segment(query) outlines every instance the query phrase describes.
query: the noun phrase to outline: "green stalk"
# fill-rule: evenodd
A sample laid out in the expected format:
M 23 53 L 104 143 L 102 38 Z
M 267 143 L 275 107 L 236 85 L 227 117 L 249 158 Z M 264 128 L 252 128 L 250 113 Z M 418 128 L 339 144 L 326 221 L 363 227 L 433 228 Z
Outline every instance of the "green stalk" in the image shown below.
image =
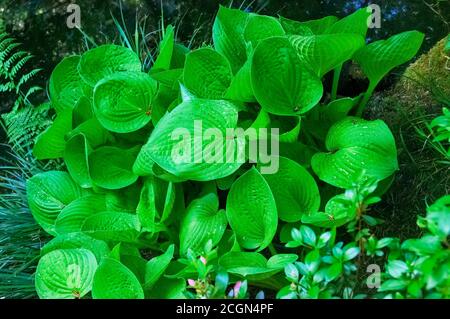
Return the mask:
M 366 106 L 374 91 L 378 83 L 379 82 L 373 82 L 371 81 L 367 90 L 363 97 L 363 99 L 359 105 L 355 115 L 358 117 L 362 117 L 362 115 Z
M 333 81 L 332 86 L 331 97 L 331 101 L 332 101 L 336 100 L 340 76 L 342 70 L 343 64 L 340 64 L 339 66 L 334 69 Z

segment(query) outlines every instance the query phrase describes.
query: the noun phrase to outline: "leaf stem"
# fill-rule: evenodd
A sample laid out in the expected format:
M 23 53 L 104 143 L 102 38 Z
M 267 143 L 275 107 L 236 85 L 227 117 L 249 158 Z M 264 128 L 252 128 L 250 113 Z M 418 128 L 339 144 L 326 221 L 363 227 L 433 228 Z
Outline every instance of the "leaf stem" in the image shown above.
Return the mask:
M 363 98 L 359 105 L 355 115 L 358 117 L 362 117 L 362 115 L 369 100 L 373 94 L 374 91 L 378 83 L 378 81 L 371 81 L 367 90 L 363 97 Z
M 271 254 L 273 255 L 277 255 L 278 253 L 273 244 L 272 242 L 271 244 L 269 244 L 268 248 Z
M 335 68 L 334 71 L 332 87 L 331 96 L 331 101 L 332 101 L 336 100 L 339 82 L 340 77 L 343 65 L 344 64 L 341 64 Z

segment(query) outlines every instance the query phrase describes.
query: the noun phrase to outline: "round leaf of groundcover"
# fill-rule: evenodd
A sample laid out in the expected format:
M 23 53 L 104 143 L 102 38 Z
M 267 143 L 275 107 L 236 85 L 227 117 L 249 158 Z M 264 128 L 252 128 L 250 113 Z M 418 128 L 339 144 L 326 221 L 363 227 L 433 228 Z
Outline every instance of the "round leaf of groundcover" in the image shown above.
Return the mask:
M 265 180 L 255 168 L 252 168 L 236 180 L 229 191 L 226 204 L 226 214 L 231 227 L 234 231 L 240 246 L 246 249 L 254 249 L 258 248 L 258 252 L 270 244 L 277 230 L 278 218 L 277 210 L 275 201 L 269 186 Z
M 226 91 L 230 85 L 233 76 L 229 62 L 225 57 L 216 51 L 210 48 L 202 48 L 191 52 L 187 55 L 185 64 L 183 77 L 185 87 L 196 96 L 201 98 L 220 99 L 224 97 Z
M 65 207 L 58 216 L 55 223 L 55 229 L 58 234 L 63 234 L 75 232 L 80 232 L 83 224 L 86 219 L 91 216 L 95 214 L 106 210 L 105 196 L 101 195 L 87 195 L 89 196 L 84 196 L 75 200 Z
M 300 61 L 299 57 L 287 38 L 281 37 L 271 37 L 260 42 L 254 52 L 252 60 L 251 76 L 253 89 L 256 99 L 267 112 L 279 115 L 293 115 L 305 113 L 317 104 L 321 99 L 323 92 L 323 88 L 322 83 L 318 77 L 312 73 L 307 65 Z
M 137 175 L 133 174 L 132 170 L 132 166 L 137 154 L 138 150 L 136 147 L 126 150 L 111 146 L 105 146 L 97 149 L 90 154 L 89 159 L 90 174 L 93 182 L 98 186 L 108 189 L 118 189 L 123 188 L 132 184 L 138 179 Z
M 244 37 L 246 41 L 251 42 L 253 46 L 256 46 L 259 41 L 270 37 L 277 36 L 284 36 L 285 32 L 281 24 L 276 18 L 269 16 L 255 14 L 251 14 L 248 19 L 247 25 L 244 30 Z
M 95 299 L 144 299 L 144 293 L 139 281 L 132 271 L 115 259 L 109 258 L 105 258 L 99 266 L 95 274 L 92 289 L 92 297 Z
M 109 248 L 106 242 L 99 240 L 93 238 L 87 235 L 80 232 L 75 233 L 71 233 L 67 234 L 59 235 L 53 239 L 44 246 L 41 251 L 41 256 L 42 256 L 56 250 L 61 249 L 75 249 L 82 248 L 86 249 L 90 251 L 95 255 L 97 262 L 100 262 L 102 258 L 106 257 L 110 252 Z
M 41 258 L 37 267 L 35 281 L 36 292 L 41 299 L 78 299 L 84 296 L 91 290 L 95 271 L 97 268 L 97 262 L 93 253 L 86 249 L 61 249 L 52 251 L 45 255 Z
M 238 113 L 236 108 L 232 103 L 221 100 L 194 99 L 185 101 L 163 117 L 157 124 L 148 141 L 142 148 L 132 170 L 136 172 L 146 172 L 153 161 L 166 171 L 180 178 L 201 181 L 213 180 L 227 176 L 236 171 L 245 160 L 240 160 L 243 156 L 244 144 L 243 138 L 227 137 L 227 128 L 232 129 L 236 127 L 238 118 Z
M 68 173 L 60 171 L 46 171 L 48 172 L 39 173 L 35 175 L 27 181 L 26 187 L 28 203 L 34 218 L 45 231 L 53 235 L 55 234 L 55 221 L 59 213 L 70 203 L 81 196 L 81 191 L 77 184 L 73 181 Z
M 217 195 L 213 193 L 208 193 L 208 194 L 198 199 L 193 200 L 186 211 L 186 216 L 183 218 L 180 229 L 180 254 L 185 254 L 190 249 L 195 253 L 203 254 L 206 243 L 211 240 L 213 246 L 216 246 L 220 241 L 225 231 L 227 224 L 227 218 L 224 210 L 218 210 L 219 206 L 219 201 Z
M 284 221 L 289 222 L 295 222 L 301 220 L 302 215 L 314 213 L 318 211 L 320 204 L 320 196 L 318 187 L 314 179 L 305 168 L 293 161 L 287 158 L 279 157 L 279 166 L 278 171 L 274 174 L 268 174 L 262 175 L 269 185 L 276 203 L 279 218 Z
M 91 89 L 82 79 L 79 74 L 77 67 L 80 60 L 80 56 L 71 56 L 65 58 L 56 66 L 51 75 L 49 82 L 49 93 L 51 102 L 57 113 L 59 113 L 65 110 L 72 110 L 80 99 L 85 95 L 90 96 Z
M 93 87 L 102 79 L 114 73 L 127 71 L 136 72 L 141 72 L 141 63 L 139 57 L 131 50 L 125 47 L 111 44 L 106 45 L 102 45 L 87 51 L 82 55 L 78 65 L 78 71 L 83 80 L 89 85 Z
M 153 99 L 157 89 L 157 82 L 146 73 L 138 72 L 122 72 L 114 74 L 103 79 L 95 86 L 94 93 L 94 111 L 98 120 L 104 127 L 110 131 L 118 133 L 126 133 L 135 131 L 145 126 L 151 119 L 152 105 Z
M 347 117 L 331 127 L 327 135 L 326 142 L 326 147 L 329 153 L 318 153 L 313 156 L 311 163 L 313 169 L 320 179 L 336 187 L 343 188 L 350 188 L 355 183 L 363 172 L 366 177 L 382 180 L 390 176 L 398 169 L 397 156 L 397 152 L 393 135 L 385 123 L 381 120 L 369 121 L 353 117 Z

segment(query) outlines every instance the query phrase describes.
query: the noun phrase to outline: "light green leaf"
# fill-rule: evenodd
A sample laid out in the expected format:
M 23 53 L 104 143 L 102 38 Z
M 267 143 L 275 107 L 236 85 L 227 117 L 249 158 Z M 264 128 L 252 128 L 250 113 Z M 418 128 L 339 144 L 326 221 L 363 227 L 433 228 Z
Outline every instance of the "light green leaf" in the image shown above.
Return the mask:
M 152 73 L 156 71 L 165 70 L 169 70 L 172 58 L 174 46 L 174 29 L 172 25 L 168 25 L 164 33 L 163 38 L 159 45 L 159 52 L 157 58 L 152 67 L 151 72 Z
M 68 140 L 65 148 L 64 155 L 64 161 L 68 170 L 72 177 L 80 186 L 84 188 L 88 188 L 92 187 L 92 182 L 90 176 L 88 158 L 90 151 L 90 147 L 86 138 L 83 134 L 77 134 Z
M 269 186 L 259 172 L 254 168 L 252 168 L 234 182 L 227 197 L 226 210 L 227 217 L 231 227 L 234 231 L 238 241 L 241 246 L 246 249 L 254 249 L 258 248 L 258 252 L 270 244 L 276 232 L 278 221 L 278 217 L 276 204 Z
M 47 232 L 54 235 L 55 233 L 55 221 L 59 213 L 69 204 L 81 196 L 81 190 L 66 172 L 58 171 L 46 171 L 48 172 L 39 173 L 30 178 L 27 182 L 26 187 L 28 203 L 34 218 L 43 229 Z
M 74 249 L 83 248 L 91 251 L 95 256 L 98 263 L 111 252 L 106 242 L 99 240 L 93 238 L 83 233 L 77 232 L 72 233 L 59 235 L 53 239 L 44 246 L 41 251 L 41 257 L 53 251 L 60 249 Z
M 377 83 L 388 73 L 394 68 L 408 61 L 416 55 L 424 39 L 424 34 L 417 31 L 408 31 L 393 36 L 386 40 L 381 40 L 371 43 L 355 53 L 354 60 L 360 65 L 364 73 L 372 83 Z
M 185 87 L 196 96 L 201 98 L 220 99 L 224 97 L 226 91 L 230 85 L 232 77 L 232 73 L 230 65 L 228 61 L 223 55 L 212 49 L 204 47 L 191 52 L 187 55 L 185 64 L 183 77 Z
M 86 295 L 91 290 L 93 281 L 94 274 L 97 268 L 97 262 L 93 253 L 86 249 L 63 249 L 52 251 L 44 255 L 40 260 L 36 270 L 35 285 L 38 296 L 42 299 L 78 299 Z
M 318 153 L 313 156 L 312 161 L 312 167 L 314 171 L 320 179 L 336 187 L 345 188 L 350 188 L 357 182 L 360 175 L 363 171 L 366 178 L 374 178 L 379 180 L 383 180 L 391 175 L 398 169 L 397 154 L 394 137 L 385 123 L 381 120 L 369 121 L 353 117 L 348 117 L 334 125 L 329 131 L 326 140 L 326 147 L 329 153 Z
M 105 258 L 99 266 L 94 277 L 92 289 L 92 297 L 95 299 L 144 299 L 144 293 L 139 281 L 133 273 L 132 271 L 115 259 L 109 258 Z
M 301 61 L 306 62 L 319 78 L 321 78 L 327 73 L 352 57 L 356 51 L 364 46 L 364 38 L 360 35 L 348 33 L 343 33 L 339 34 L 328 34 L 308 36 L 292 36 L 289 38 Z
M 65 110 L 57 114 L 51 126 L 49 127 L 37 137 L 33 150 L 33 154 L 38 160 L 51 159 L 62 158 L 66 144 L 65 135 L 72 130 L 72 110 Z
M 248 58 L 242 67 L 238 70 L 236 74 L 232 80 L 230 85 L 226 92 L 225 97 L 232 100 L 244 102 L 257 102 L 253 92 L 251 75 L 252 59 L 253 53 L 253 49 L 249 48 L 248 51 Z
M 102 79 L 114 73 L 127 71 L 136 72 L 141 72 L 141 63 L 139 57 L 131 50 L 125 47 L 111 44 L 102 45 L 87 51 L 82 55 L 78 65 L 78 71 L 82 79 L 89 85 L 93 87 Z
M 111 146 L 105 146 L 97 149 L 90 154 L 89 159 L 89 164 L 92 181 L 99 186 L 108 189 L 118 189 L 123 188 L 132 184 L 138 179 L 137 175 L 133 174 L 132 170 L 132 166 L 139 148 L 134 147 L 126 150 Z
M 136 215 L 128 213 L 106 211 L 98 213 L 86 218 L 82 226 L 82 231 L 86 234 L 98 239 L 108 241 L 118 241 L 135 243 L 140 232 L 141 226 Z
M 107 209 L 105 200 L 105 196 L 99 195 L 90 195 L 79 198 L 75 200 L 65 207 L 57 217 L 55 225 L 56 232 L 59 234 L 63 234 L 75 232 L 80 232 L 83 224 L 86 219 L 91 216 L 95 214 L 106 210 Z
M 157 83 L 148 74 L 140 72 L 122 72 L 114 74 L 103 79 L 95 86 L 94 93 L 94 111 L 97 118 L 104 127 L 112 132 L 123 133 L 133 132 L 143 127 L 150 122 L 152 109 L 153 99 L 156 93 L 157 87 Z
M 325 31 L 329 34 L 342 33 L 351 33 L 360 35 L 365 38 L 367 33 L 368 27 L 370 22 L 370 18 L 372 14 L 372 10 L 368 7 L 364 7 L 341 19 L 335 23 Z
M 71 111 L 80 99 L 85 95 L 89 97 L 92 91 L 83 81 L 78 72 L 77 67 L 80 60 L 80 56 L 71 56 L 65 58 L 56 66 L 51 75 L 49 83 L 49 93 L 52 106 L 53 106 L 58 114 L 64 111 Z
M 280 23 L 285 31 L 286 35 L 296 35 L 309 36 L 314 34 L 310 28 L 300 22 L 283 17 L 280 16 L 279 19 Z
M 299 23 L 301 26 L 308 27 L 313 33 L 317 35 L 326 33 L 327 30 L 334 24 L 338 21 L 338 18 L 334 16 L 327 16 L 322 18 L 313 20 L 304 21 Z
M 234 73 L 238 71 L 246 61 L 246 49 L 244 36 L 244 32 L 249 15 L 241 10 L 227 8 L 221 5 L 216 16 L 213 26 L 212 36 L 215 50 L 225 56 L 228 60 Z
M 238 159 L 243 156 L 243 138 L 227 138 L 227 128 L 235 128 L 237 124 L 237 111 L 234 105 L 226 101 L 216 100 L 193 99 L 184 102 L 178 106 L 171 112 L 165 115 L 158 123 L 152 133 L 146 145 L 143 146 L 133 167 L 134 172 L 151 172 L 151 162 L 155 162 L 163 169 L 179 178 L 200 181 L 213 180 L 230 175 L 242 165 L 243 161 Z M 207 136 L 201 137 L 204 133 L 209 132 L 211 128 L 213 133 L 209 138 Z M 227 164 L 227 158 L 232 160 Z
M 273 36 L 284 36 L 285 32 L 279 21 L 276 18 L 268 16 L 255 14 L 250 14 L 246 25 L 244 31 L 244 38 L 246 42 L 251 42 L 255 48 L 259 41 Z
M 204 249 L 207 242 L 210 240 L 213 247 L 219 243 L 223 235 L 227 225 L 227 218 L 224 210 L 219 210 L 219 200 L 217 195 L 213 193 L 209 193 L 201 197 L 192 201 L 186 210 L 186 214 L 181 222 L 180 231 L 180 254 L 185 255 L 190 248 L 195 253 L 200 254 L 204 253 Z
M 145 280 L 145 289 L 150 289 L 164 273 L 173 257 L 174 251 L 174 246 L 172 243 L 167 249 L 165 253 L 159 256 L 155 257 L 148 261 L 146 265 Z
M 83 134 L 88 142 L 90 147 L 95 148 L 108 142 L 114 140 L 114 139 L 110 132 L 105 129 L 99 122 L 96 118 L 92 118 L 80 124 L 66 135 L 66 140 L 68 140 L 75 136 L 79 134 Z
M 276 203 L 278 214 L 280 219 L 287 222 L 293 222 L 300 221 L 302 216 L 317 212 L 320 205 L 320 196 L 318 187 L 314 179 L 305 168 L 293 161 L 283 157 L 279 157 L 279 170 L 274 174 L 267 174 L 262 175 L 269 185 Z
M 301 62 L 295 51 L 287 39 L 283 37 L 274 37 L 261 41 L 255 50 L 252 60 L 252 66 L 251 73 L 253 90 L 257 100 L 265 111 L 279 115 L 293 115 L 305 113 L 317 104 L 321 98 L 323 93 L 323 89 L 322 84 L 318 77 L 313 74 L 305 64 Z

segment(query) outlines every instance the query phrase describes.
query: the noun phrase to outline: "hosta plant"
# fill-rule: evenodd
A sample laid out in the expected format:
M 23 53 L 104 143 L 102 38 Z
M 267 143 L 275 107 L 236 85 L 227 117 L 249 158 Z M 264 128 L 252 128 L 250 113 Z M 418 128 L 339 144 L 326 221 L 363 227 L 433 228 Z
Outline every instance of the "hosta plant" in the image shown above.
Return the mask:
M 343 296 L 345 285 L 337 284 L 331 289 L 325 287 L 330 281 L 340 283 L 357 268 L 353 263 L 366 236 L 359 224 L 372 222 L 377 219 L 366 215 L 366 208 L 377 201 L 387 189 L 398 167 L 395 141 L 387 125 L 381 120 L 365 120 L 360 117 L 370 96 L 381 79 L 395 67 L 410 60 L 419 49 L 424 35 L 415 31 L 405 32 L 387 39 L 365 44 L 369 14 L 365 7 L 342 19 L 334 17 L 300 22 L 220 7 L 213 25 L 213 44 L 192 50 L 175 41 L 173 27 L 167 27 L 156 58 L 150 68 L 129 48 L 112 44 L 98 46 L 78 56 L 65 57 L 54 69 L 49 82 L 50 102 L 55 112 L 53 124 L 37 138 L 33 154 L 38 160 L 63 159 L 65 170 L 40 172 L 27 181 L 28 202 L 35 219 L 54 239 L 44 246 L 36 273 L 36 290 L 40 298 L 238 298 L 271 296 L 320 297 Z M 359 64 L 370 82 L 367 92 L 359 96 L 345 97 L 338 94 L 339 75 L 343 65 L 352 60 Z M 333 86 L 329 88 L 324 80 L 329 72 L 334 72 Z M 359 237 L 354 243 L 343 243 L 346 233 Z M 292 291 L 286 288 L 290 282 L 303 287 Z

